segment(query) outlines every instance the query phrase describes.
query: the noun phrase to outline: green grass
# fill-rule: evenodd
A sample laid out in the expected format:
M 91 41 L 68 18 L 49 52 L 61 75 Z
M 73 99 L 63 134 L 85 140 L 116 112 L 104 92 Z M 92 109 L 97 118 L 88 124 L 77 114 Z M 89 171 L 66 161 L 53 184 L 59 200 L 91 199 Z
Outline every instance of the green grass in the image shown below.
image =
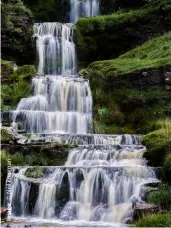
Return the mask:
M 168 186 L 164 185 L 162 185 L 162 187 L 161 185 L 157 191 L 153 191 L 149 193 L 148 198 L 148 202 L 154 204 L 158 205 L 163 209 L 169 210 L 171 207 L 171 190 Z
M 145 216 L 135 223 L 135 226 L 138 227 L 171 227 L 171 213 L 165 213 L 161 214 L 154 214 Z
M 170 56 L 171 54 L 171 32 L 169 32 L 164 35 L 160 37 L 156 38 L 155 38 L 132 50 L 121 56 L 120 55 L 120 59 L 140 59 L 138 60 L 147 59 L 152 60 L 157 59 L 166 58 Z
M 92 72 L 90 71 L 95 71 L 99 72 L 107 77 L 117 77 L 120 75 L 128 74 L 131 73 L 145 69 L 149 69 L 162 67 L 171 65 L 171 32 L 169 32 L 162 36 L 151 40 L 145 43 L 139 47 L 130 51 L 116 59 L 112 60 L 98 61 L 94 62 L 91 64 L 89 66 L 86 70 L 79 72 L 84 75 L 85 71 Z

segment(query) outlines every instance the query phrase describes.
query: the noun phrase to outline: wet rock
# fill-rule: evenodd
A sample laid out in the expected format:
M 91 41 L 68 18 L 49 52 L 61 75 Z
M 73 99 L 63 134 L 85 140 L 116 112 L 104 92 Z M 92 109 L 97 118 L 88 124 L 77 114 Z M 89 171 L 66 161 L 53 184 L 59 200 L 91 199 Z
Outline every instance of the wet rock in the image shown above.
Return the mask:
M 159 212 L 160 209 L 158 205 L 148 204 L 144 203 L 144 204 L 137 203 L 134 209 L 133 218 L 133 220 L 137 220 L 143 216 L 146 215 Z
M 8 210 L 7 208 L 0 208 L 1 220 L 6 220 L 7 216 Z

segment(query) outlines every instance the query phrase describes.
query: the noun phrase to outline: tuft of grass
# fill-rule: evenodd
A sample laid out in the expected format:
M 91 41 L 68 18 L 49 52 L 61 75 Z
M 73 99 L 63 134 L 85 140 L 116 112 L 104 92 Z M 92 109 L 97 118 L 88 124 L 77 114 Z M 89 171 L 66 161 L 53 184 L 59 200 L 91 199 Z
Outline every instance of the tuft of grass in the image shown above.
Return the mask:
M 157 191 L 153 191 L 149 193 L 148 198 L 148 202 L 154 204 L 158 205 L 163 209 L 169 210 L 171 207 L 171 190 L 168 186 L 164 185 L 162 185 L 162 187 L 161 185 Z
M 171 225 L 171 213 L 164 213 L 162 214 L 154 214 L 145 216 L 135 223 L 135 226 L 138 227 L 170 227 Z

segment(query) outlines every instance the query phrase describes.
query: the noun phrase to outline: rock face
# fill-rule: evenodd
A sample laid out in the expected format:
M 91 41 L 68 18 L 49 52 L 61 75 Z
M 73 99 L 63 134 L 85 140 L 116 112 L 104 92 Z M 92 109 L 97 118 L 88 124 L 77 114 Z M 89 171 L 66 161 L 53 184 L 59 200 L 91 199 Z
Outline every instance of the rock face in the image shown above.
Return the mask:
M 2 54 L 2 58 L 4 59 L 17 61 L 17 63 L 26 63 L 24 62 L 30 63 L 34 61 L 34 57 L 31 42 L 33 20 L 31 11 L 24 6 L 21 0 L 5 0 L 7 1 L 2 1 L 2 29 L 1 27 L 2 35 L 1 40 Z
M 114 15 L 104 16 L 103 18 L 99 17 L 84 19 L 80 19 L 77 23 L 76 42 L 80 64 L 93 62 L 94 61 L 108 59 L 113 59 L 126 52 L 127 51 L 132 49 L 148 40 L 161 35 L 167 31 L 170 31 L 171 23 L 171 10 L 169 0 L 168 5 L 163 4 L 153 5 L 140 10 L 131 11 L 130 13 L 121 13 L 117 15 L 113 14 Z

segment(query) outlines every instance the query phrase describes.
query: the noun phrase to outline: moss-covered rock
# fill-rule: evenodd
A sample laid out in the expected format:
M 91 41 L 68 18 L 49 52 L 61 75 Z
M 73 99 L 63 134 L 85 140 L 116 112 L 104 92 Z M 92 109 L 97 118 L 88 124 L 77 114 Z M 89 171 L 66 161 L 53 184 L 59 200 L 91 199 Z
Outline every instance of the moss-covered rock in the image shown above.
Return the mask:
M 76 44 L 78 52 L 79 60 L 81 62 L 89 63 L 94 61 L 107 59 L 111 59 L 115 58 L 129 50 L 138 46 L 151 38 L 161 35 L 166 31 L 170 31 L 171 13 L 171 4 L 169 0 L 164 1 L 162 0 L 158 0 L 156 1 L 150 1 L 150 3 L 142 8 L 136 10 L 132 10 L 124 12 L 120 12 L 109 15 L 103 16 L 99 16 L 92 18 L 82 18 L 77 22 L 76 27 Z M 138 62 L 139 65 L 143 64 L 142 62 Z
M 170 139 L 171 131 L 171 122 L 170 120 L 166 120 L 164 124 L 163 124 L 161 128 L 151 132 L 146 135 L 145 136 L 143 142 L 146 146 L 148 150 L 147 154 L 146 152 L 146 157 L 150 162 L 151 165 L 158 166 L 162 166 L 164 163 L 164 159 L 167 154 L 168 152 L 169 154 L 169 150 L 171 142 L 171 137 Z M 167 161 L 166 159 L 166 163 L 167 165 Z
M 25 173 L 26 178 L 27 177 L 34 178 L 42 178 L 44 176 L 43 172 L 43 168 L 39 166 L 36 167 L 28 168 Z
M 33 20 L 31 11 L 27 8 L 26 8 L 21 0 L 5 0 L 7 1 L 2 1 L 2 27 L 1 29 L 2 33 L 1 42 L 2 40 L 1 46 L 2 44 L 2 57 L 3 59 L 12 60 L 18 63 L 33 63 L 34 61 L 34 54 L 31 42 L 31 37 L 33 33 L 32 26 L 33 28 Z

